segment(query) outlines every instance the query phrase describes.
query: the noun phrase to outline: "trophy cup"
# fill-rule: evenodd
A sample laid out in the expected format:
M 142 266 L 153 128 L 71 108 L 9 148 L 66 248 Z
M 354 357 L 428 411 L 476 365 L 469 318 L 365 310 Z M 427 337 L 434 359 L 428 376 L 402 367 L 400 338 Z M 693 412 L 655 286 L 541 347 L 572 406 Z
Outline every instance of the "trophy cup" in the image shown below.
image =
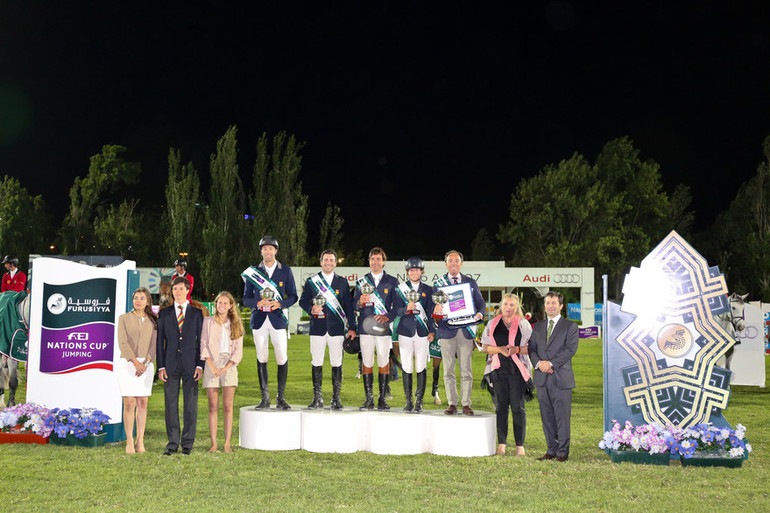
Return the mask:
M 319 293 L 312 300 L 313 305 L 322 307 L 326 304 L 326 300 L 324 296 Z M 327 316 L 322 312 L 312 315 L 316 319 L 323 319 Z
M 274 290 L 268 288 L 264 288 L 260 291 L 260 295 L 263 300 L 272 301 L 275 296 Z M 271 312 L 273 308 L 269 305 L 263 306 L 259 309 L 263 312 Z
M 375 289 L 369 282 L 365 281 L 360 285 L 360 290 L 362 295 L 369 295 L 373 293 Z M 374 305 L 373 301 L 368 301 L 362 304 L 365 307 L 370 307 Z
M 420 299 L 420 293 L 415 290 L 410 290 L 406 295 L 407 300 L 411 303 L 417 304 Z M 418 313 L 418 308 L 412 309 L 407 309 L 406 314 L 409 315 L 414 315 Z
M 442 306 L 442 313 L 438 314 L 434 312 L 432 315 L 432 319 L 442 320 L 447 318 L 447 315 L 443 311 L 444 305 L 449 301 L 448 295 L 442 290 L 437 290 L 431 297 L 435 304 Z

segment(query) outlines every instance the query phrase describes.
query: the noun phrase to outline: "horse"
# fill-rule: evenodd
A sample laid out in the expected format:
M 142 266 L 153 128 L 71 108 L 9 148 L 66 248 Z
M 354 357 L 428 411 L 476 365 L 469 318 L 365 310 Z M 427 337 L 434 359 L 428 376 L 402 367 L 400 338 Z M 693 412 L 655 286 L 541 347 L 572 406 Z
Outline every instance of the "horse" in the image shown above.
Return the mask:
M 0 409 L 5 405 L 4 398 L 5 387 L 9 388 L 9 399 L 7 405 L 10 407 L 16 405 L 15 396 L 18 385 L 18 369 L 19 361 L 5 354 L 0 354 Z M 16 313 L 21 327 L 16 331 L 21 330 L 27 337 L 29 332 L 30 307 L 29 294 L 16 305 Z M 10 345 L 8 343 L 8 353 L 11 354 Z
M 745 329 L 744 308 L 749 294 L 740 295 L 734 292 L 728 298 L 730 306 L 730 312 L 726 312 L 717 316 L 716 319 L 722 328 L 726 330 L 735 341 L 735 344 L 730 347 L 724 356 L 724 368 L 730 371 L 730 367 L 735 345 L 740 344 L 740 339 L 737 334 Z

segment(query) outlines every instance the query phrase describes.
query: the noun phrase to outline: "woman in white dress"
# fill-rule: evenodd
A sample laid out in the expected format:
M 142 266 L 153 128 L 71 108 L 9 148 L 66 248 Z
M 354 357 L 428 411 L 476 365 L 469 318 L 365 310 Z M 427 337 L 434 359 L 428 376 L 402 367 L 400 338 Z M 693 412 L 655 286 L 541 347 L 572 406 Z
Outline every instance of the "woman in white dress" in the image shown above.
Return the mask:
M 216 312 L 214 316 L 205 317 L 202 328 L 200 358 L 206 362 L 201 386 L 206 389 L 208 400 L 208 414 L 211 442 L 210 452 L 217 452 L 217 434 L 219 399 L 219 391 L 221 387 L 224 418 L 224 427 L 225 437 L 224 452 L 230 453 L 233 421 L 234 390 L 238 384 L 238 373 L 237 366 L 242 359 L 244 330 L 242 321 L 231 292 L 223 291 L 218 294 L 215 300 Z
M 126 434 L 126 454 L 145 453 L 144 437 L 147 415 L 148 398 L 151 394 L 154 372 L 153 359 L 156 353 L 157 317 L 152 310 L 152 299 L 149 290 L 145 288 L 138 288 L 133 295 L 133 310 L 120 316 L 118 326 L 118 341 L 122 359 L 118 371 L 118 381 L 120 392 L 123 397 L 123 421 Z M 135 420 L 136 422 L 136 441 L 133 436 Z

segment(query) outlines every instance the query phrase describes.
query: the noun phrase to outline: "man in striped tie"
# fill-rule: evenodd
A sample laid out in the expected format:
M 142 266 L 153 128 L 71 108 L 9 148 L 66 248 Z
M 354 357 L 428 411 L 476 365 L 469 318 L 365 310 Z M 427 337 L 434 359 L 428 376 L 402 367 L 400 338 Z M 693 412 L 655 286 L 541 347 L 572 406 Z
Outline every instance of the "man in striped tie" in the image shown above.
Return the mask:
M 575 322 L 561 317 L 560 313 L 563 307 L 563 297 L 561 293 L 551 291 L 546 294 L 544 301 L 546 319 L 534 325 L 529 344 L 529 354 L 531 362 L 534 367 L 533 380 L 536 386 L 543 428 L 547 445 L 547 452 L 537 460 L 556 460 L 562 462 L 567 461 L 569 454 L 572 389 L 576 386 L 571 360 L 578 348 L 579 338 L 578 326 Z
M 201 379 L 204 362 L 200 359 L 200 342 L 203 316 L 201 311 L 191 305 L 187 298 L 190 283 L 183 277 L 176 277 L 172 283 L 173 305 L 160 311 L 158 318 L 157 351 L 158 377 L 164 383 L 165 419 L 168 443 L 163 454 L 170 455 L 176 452 L 181 444 L 183 454 L 190 454 L 194 443 L 197 420 L 198 381 Z M 180 435 L 180 426 L 178 409 L 180 382 L 183 390 L 184 405 L 183 410 L 184 427 Z

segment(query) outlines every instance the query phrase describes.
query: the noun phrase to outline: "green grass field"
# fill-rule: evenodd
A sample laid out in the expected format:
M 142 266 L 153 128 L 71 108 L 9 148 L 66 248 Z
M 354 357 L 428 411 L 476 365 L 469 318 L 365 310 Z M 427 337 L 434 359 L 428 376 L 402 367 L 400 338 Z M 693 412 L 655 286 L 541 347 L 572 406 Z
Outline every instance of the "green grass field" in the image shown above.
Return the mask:
M 284 511 L 565 511 L 770 511 L 770 433 L 767 428 L 770 390 L 748 387 L 734 387 L 726 417 L 732 424 L 743 423 L 754 451 L 741 469 L 683 468 L 676 461 L 669 467 L 613 464 L 597 446 L 603 432 L 601 342 L 594 340 L 582 342 L 574 363 L 578 386 L 574 392 L 571 453 L 568 463 L 535 461 L 545 449 L 536 400 L 528 404 L 527 457 L 456 458 L 431 455 L 391 456 L 357 453 L 349 455 L 251 451 L 235 447 L 233 454 L 207 454 L 209 439 L 205 392 L 200 393 L 196 445 L 192 455 L 162 456 L 165 440 L 162 388 L 156 385 L 151 396 L 145 455 L 125 455 L 123 442 L 95 449 L 18 444 L 0 445 L 0 459 L 3 469 L 0 487 L 0 511 Z M 289 380 L 286 399 L 295 407 L 303 407 L 311 401 L 310 357 L 308 336 L 294 336 L 289 343 Z M 249 336 L 244 359 L 239 368 L 241 384 L 236 391 L 236 409 L 258 402 L 256 356 Z M 357 367 L 355 356 L 345 355 L 342 400 L 346 407 L 358 407 L 364 399 L 361 381 L 353 378 Z M 489 393 L 474 387 L 473 409 L 492 411 Z M 400 381 L 393 383 L 392 407 L 403 407 L 403 389 Z M 332 395 L 328 359 L 324 374 L 324 396 L 327 407 Z M 477 383 L 483 370 L 483 357 L 474 354 L 474 377 Z M 271 397 L 275 398 L 275 361 L 270 362 Z M 237 413 L 233 438 L 237 444 Z M 25 394 L 20 388 L 18 398 L 23 402 Z M 220 449 L 223 443 L 220 414 Z M 442 381 L 439 394 L 445 400 Z M 445 408 L 426 403 L 427 408 Z

